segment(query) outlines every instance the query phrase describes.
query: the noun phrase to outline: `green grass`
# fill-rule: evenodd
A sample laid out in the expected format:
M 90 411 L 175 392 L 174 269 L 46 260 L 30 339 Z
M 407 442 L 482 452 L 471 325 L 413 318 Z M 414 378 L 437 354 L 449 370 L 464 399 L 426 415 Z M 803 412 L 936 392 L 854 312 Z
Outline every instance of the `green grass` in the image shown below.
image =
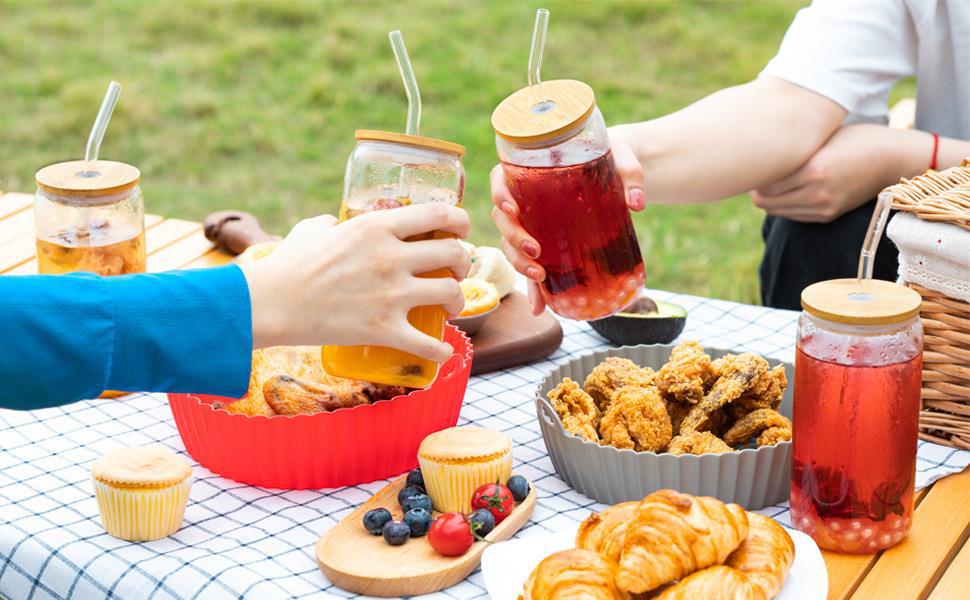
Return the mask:
M 149 211 L 198 220 L 213 210 L 233 207 L 255 212 L 269 228 L 282 233 L 299 218 L 337 210 L 345 162 L 356 128 L 402 129 L 406 102 L 385 33 L 401 28 L 421 84 L 424 103 L 422 133 L 459 142 L 468 147 L 466 202 L 475 222 L 474 241 L 496 243 L 497 234 L 489 220 L 488 172 L 496 160 L 489 113 L 502 98 L 524 84 L 534 8 L 546 5 L 552 12 L 543 76 L 587 80 L 597 92 L 598 102 L 609 123 L 648 119 L 679 108 L 719 88 L 752 79 L 774 53 L 794 12 L 806 2 L 386 2 L 382 3 L 180 2 L 11 3 L 0 0 L 0 188 L 32 191 L 34 171 L 47 163 L 81 157 L 90 125 L 109 79 L 122 81 L 124 89 L 101 155 L 139 165 Z M 757 301 L 761 216 L 744 196 L 714 205 L 651 208 L 635 219 L 647 261 L 649 286 L 745 301 Z

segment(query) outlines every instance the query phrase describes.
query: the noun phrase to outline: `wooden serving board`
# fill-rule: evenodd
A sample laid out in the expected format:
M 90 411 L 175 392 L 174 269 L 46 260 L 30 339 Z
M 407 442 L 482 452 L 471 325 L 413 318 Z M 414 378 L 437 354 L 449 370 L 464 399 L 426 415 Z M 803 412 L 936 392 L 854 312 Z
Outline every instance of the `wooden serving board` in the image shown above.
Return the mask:
M 390 483 L 324 534 L 316 544 L 315 554 L 319 566 L 329 581 L 349 592 L 365 595 L 385 597 L 408 596 L 434 592 L 459 583 L 478 567 L 487 542 L 477 540 L 465 555 L 458 557 L 444 557 L 434 552 L 426 536 L 409 539 L 403 546 L 391 546 L 380 536 L 372 535 L 363 528 L 362 518 L 367 511 L 377 508 L 388 508 L 396 520 L 402 518 L 402 512 L 397 502 L 397 494 L 405 485 L 406 475 Z M 536 500 L 536 488 L 530 483 L 530 494 L 485 538 L 489 543 L 508 539 L 526 523 L 532 514 Z
M 532 315 L 527 296 L 513 290 L 487 319 L 479 332 L 471 338 L 474 349 L 474 357 L 471 371 L 473 375 L 502 369 L 545 358 L 559 348 L 563 338 L 562 327 L 556 318 L 548 311 L 537 317 Z

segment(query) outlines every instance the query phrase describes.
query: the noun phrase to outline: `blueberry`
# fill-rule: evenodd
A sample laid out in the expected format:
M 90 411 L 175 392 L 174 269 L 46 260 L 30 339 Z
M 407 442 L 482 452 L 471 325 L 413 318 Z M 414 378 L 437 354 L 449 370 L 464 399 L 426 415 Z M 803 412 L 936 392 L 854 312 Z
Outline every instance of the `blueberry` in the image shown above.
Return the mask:
M 514 501 L 518 503 L 524 501 L 530 492 L 530 487 L 528 481 L 523 477 L 519 475 L 512 475 L 509 479 L 506 485 L 512 494 Z
M 365 513 L 363 520 L 364 527 L 373 535 L 381 535 L 385 524 L 392 520 L 392 514 L 386 509 L 381 508 L 371 510 Z
M 423 475 L 420 468 L 417 468 L 408 473 L 406 480 L 406 486 L 416 486 L 425 489 L 425 484 L 424 480 Z
M 405 513 L 404 518 L 404 522 L 409 526 L 411 537 L 419 537 L 426 534 L 433 520 L 431 512 L 423 508 L 419 507 L 412 509 Z
M 433 511 L 433 505 L 431 500 L 426 494 L 415 494 L 406 498 L 402 504 L 402 511 L 407 512 L 416 508 L 422 508 L 429 512 L 429 513 Z
M 395 546 L 403 545 L 407 541 L 410 536 L 410 529 L 408 525 L 402 521 L 392 520 L 386 523 L 383 528 L 382 533 L 385 540 L 388 544 Z
M 424 488 L 419 486 L 411 485 L 407 485 L 398 493 L 397 498 L 399 505 L 403 506 L 404 500 L 410 496 L 426 493 Z
M 481 537 L 488 535 L 494 529 L 495 521 L 493 514 L 486 509 L 480 508 L 471 513 L 468 519 L 474 534 Z

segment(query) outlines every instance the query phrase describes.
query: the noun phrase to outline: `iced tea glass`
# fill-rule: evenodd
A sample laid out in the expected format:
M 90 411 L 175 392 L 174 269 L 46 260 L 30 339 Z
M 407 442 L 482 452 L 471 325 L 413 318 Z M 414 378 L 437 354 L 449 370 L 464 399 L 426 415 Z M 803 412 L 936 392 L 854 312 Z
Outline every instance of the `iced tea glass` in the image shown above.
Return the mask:
M 557 314 L 577 320 L 594 320 L 619 312 L 637 298 L 645 279 L 644 265 L 629 211 L 626 206 L 624 189 L 615 168 L 604 119 L 594 106 L 589 115 L 573 128 L 556 137 L 538 144 L 517 143 L 497 136 L 497 147 L 508 187 L 519 208 L 519 219 L 525 230 L 538 241 L 542 251 L 536 261 L 545 269 L 546 277 L 539 287 L 545 302 Z
M 72 161 L 48 166 L 38 172 L 34 206 L 38 273 L 59 274 L 82 271 L 108 276 L 146 272 L 146 257 L 143 196 L 138 184 L 140 175 L 135 166 L 109 161 L 95 161 L 92 172 L 84 171 L 85 161 Z
M 821 548 L 845 553 L 868 554 L 896 545 L 906 536 L 912 523 L 922 364 L 922 326 L 918 315 L 898 323 L 867 325 L 836 323 L 805 312 L 800 316 L 795 366 L 791 506 L 792 523 L 800 530 L 812 536 Z
M 377 131 L 357 131 L 356 136 L 358 143 L 350 157 L 345 177 L 344 197 L 339 217 L 344 220 L 375 210 L 389 210 L 412 204 L 439 202 L 460 206 L 464 183 L 464 174 L 460 158 L 465 149 L 459 145 L 424 137 Z M 390 385 L 418 388 L 428 387 L 437 376 L 439 364 L 387 346 L 325 346 L 322 351 L 323 367 L 332 375 Z M 439 340 L 443 339 L 447 315 L 441 306 L 419 306 L 408 311 L 408 322 L 421 332 Z M 442 231 L 409 238 L 407 242 L 450 237 Z M 447 269 L 419 275 L 423 277 L 453 277 Z

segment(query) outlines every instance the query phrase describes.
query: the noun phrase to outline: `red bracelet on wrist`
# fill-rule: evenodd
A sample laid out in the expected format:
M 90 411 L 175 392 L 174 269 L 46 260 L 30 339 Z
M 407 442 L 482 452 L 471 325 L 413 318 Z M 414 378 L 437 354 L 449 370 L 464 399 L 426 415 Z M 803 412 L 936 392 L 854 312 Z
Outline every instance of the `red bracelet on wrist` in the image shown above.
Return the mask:
M 933 139 L 933 145 L 931 159 L 929 166 L 929 170 L 937 170 L 938 162 L 939 135 L 940 134 L 934 132 L 932 133 Z

